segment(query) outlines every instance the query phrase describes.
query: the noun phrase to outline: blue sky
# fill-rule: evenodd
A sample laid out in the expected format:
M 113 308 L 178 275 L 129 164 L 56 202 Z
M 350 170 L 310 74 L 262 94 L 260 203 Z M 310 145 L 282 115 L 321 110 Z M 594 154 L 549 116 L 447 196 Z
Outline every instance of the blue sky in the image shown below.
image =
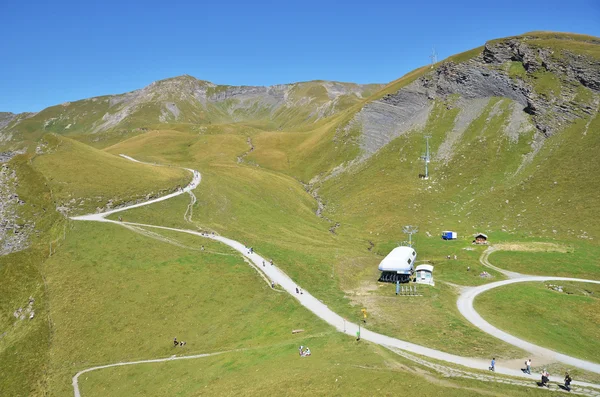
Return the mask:
M 493 2 L 471 1 L 414 1 L 406 5 L 399 1 L 368 0 L 364 1 L 233 1 L 223 0 L 211 2 L 170 0 L 137 2 L 108 0 L 91 4 L 86 1 L 36 1 L 0 0 L 0 111 L 37 111 L 55 104 L 99 95 L 125 92 L 142 87 L 156 80 L 183 74 L 222 84 L 241 85 L 266 85 L 318 79 L 359 82 L 388 82 L 428 62 L 432 46 L 436 48 L 439 59 L 482 45 L 487 40 L 537 30 L 550 30 L 582 33 L 600 36 L 600 2 L 596 0 L 545 1 L 531 0 Z

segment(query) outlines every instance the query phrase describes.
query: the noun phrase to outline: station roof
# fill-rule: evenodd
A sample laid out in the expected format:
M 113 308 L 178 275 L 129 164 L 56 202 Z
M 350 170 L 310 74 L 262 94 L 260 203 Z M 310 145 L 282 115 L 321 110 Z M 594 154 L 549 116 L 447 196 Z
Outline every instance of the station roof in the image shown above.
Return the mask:
M 410 272 L 413 268 L 413 264 L 416 257 L 416 251 L 411 247 L 406 246 L 402 246 L 393 249 L 381 262 L 379 266 L 379 271 L 394 271 L 403 273 Z
M 432 273 L 433 271 L 434 266 L 427 264 L 424 264 L 417 266 L 415 270 L 417 272 L 421 270 L 427 271 Z

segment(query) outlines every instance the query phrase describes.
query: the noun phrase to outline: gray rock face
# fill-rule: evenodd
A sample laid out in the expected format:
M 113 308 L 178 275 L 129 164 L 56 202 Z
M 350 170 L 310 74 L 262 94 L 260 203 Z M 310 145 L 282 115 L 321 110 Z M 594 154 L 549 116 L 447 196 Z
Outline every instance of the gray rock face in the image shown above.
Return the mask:
M 453 153 L 453 149 L 455 145 L 460 139 L 472 121 L 480 115 L 489 102 L 489 98 L 477 98 L 468 100 L 464 99 L 461 100 L 455 105 L 461 109 L 455 120 L 454 127 L 447 135 L 445 140 L 439 146 L 433 158 L 438 161 L 447 162 L 451 160 Z
M 455 64 L 450 62 L 443 64 L 428 78 L 421 79 L 423 85 L 427 90 L 431 98 L 440 97 L 446 97 L 450 95 L 457 94 L 466 99 L 486 98 L 495 97 L 504 97 L 512 99 L 526 107 L 528 103 L 527 98 L 526 89 L 514 83 L 504 74 L 497 70 L 490 69 L 476 61 L 463 64 Z
M 522 132 L 529 129 L 532 121 L 539 132 L 548 137 L 567 124 L 582 116 L 581 112 L 592 115 L 597 106 L 593 103 L 587 105 L 573 102 L 575 95 L 574 84 L 580 84 L 600 95 L 600 61 L 567 52 L 558 57 L 547 48 L 537 48 L 527 44 L 522 38 L 487 43 L 481 55 L 462 63 L 446 62 L 409 85 L 392 94 L 364 106 L 351 122 L 350 127 L 359 124 L 362 130 L 361 145 L 364 154 L 362 159 L 367 158 L 396 137 L 412 129 L 417 129 L 425 124 L 433 99 L 447 99 L 454 94 L 462 98 L 457 105 L 462 108 L 453 131 L 449 132 L 448 140 L 440 148 L 439 159 L 446 160 L 450 159 L 452 146 L 472 120 L 479 115 L 485 106 L 480 106 L 492 97 L 503 97 L 513 100 L 511 121 L 504 131 L 513 140 Z M 550 72 L 560 81 L 561 93 L 552 97 L 545 96 L 537 92 L 531 83 L 532 79 L 523 79 L 509 75 L 505 66 L 508 61 L 521 62 L 527 74 Z
M 597 91 L 600 90 L 600 61 L 596 60 L 592 58 L 566 51 L 562 57 L 554 57 L 552 50 L 545 48 L 535 48 L 518 39 L 511 39 L 511 40 L 496 42 L 490 44 L 486 44 L 482 56 L 484 62 L 488 64 L 501 64 L 507 61 L 517 61 L 522 63 L 526 71 L 531 73 L 540 70 L 555 73 L 566 76 L 568 80 L 577 81 L 586 87 Z M 593 44 L 600 45 L 600 40 L 592 40 Z
M 18 154 L 19 153 L 13 152 L 8 151 L 6 152 L 0 152 L 0 163 L 8 162 L 11 158 Z
M 494 42 L 486 45 L 479 62 L 488 67 L 497 67 L 507 61 L 516 61 L 521 63 L 528 74 L 539 72 L 548 72 L 554 74 L 561 82 L 561 93 L 550 97 L 541 95 L 535 91 L 531 84 L 521 79 L 513 86 L 523 93 L 527 101 L 526 111 L 532 115 L 537 129 L 546 136 L 550 136 L 563 126 L 580 117 L 580 112 L 592 114 L 594 107 L 572 103 L 576 95 L 573 85 L 578 83 L 600 94 L 600 61 L 564 50 L 560 56 L 555 56 L 551 49 L 534 47 L 519 39 L 512 39 L 507 41 Z M 600 45 L 600 41 L 595 43 Z
M 0 167 L 0 256 L 25 249 L 28 245 L 29 235 L 33 229 L 32 224 L 22 222 L 19 218 L 17 208 L 25 203 L 17 196 L 16 189 L 18 181 L 16 173 L 6 163 Z
M 17 114 L 12 113 L 8 112 L 0 112 L 0 130 L 1 130 L 17 117 Z
M 368 157 L 397 137 L 413 129 L 421 128 L 425 124 L 432 105 L 428 99 L 426 93 L 421 84 L 414 83 L 393 95 L 388 95 L 379 100 L 368 103 L 356 116 L 352 123 L 359 123 L 362 133 L 360 145 L 366 159 Z

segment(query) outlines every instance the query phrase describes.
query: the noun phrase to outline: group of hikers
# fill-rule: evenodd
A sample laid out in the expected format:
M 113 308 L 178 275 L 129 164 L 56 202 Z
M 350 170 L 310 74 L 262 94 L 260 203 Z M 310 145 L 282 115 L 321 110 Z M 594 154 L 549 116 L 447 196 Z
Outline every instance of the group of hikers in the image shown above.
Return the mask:
M 304 346 L 300 346 L 299 349 L 299 355 L 302 357 L 306 357 L 311 356 L 311 352 L 309 348 Z
M 550 375 L 545 368 L 541 373 L 541 381 L 538 385 L 543 386 L 550 387 L 549 382 L 550 381 L 549 377 Z M 570 385 L 572 381 L 570 374 L 566 371 L 564 381 L 564 390 L 571 391 Z M 525 363 L 525 368 L 522 369 L 523 372 L 527 374 L 531 374 L 531 366 L 532 362 L 529 358 Z M 490 371 L 495 371 L 495 357 L 491 359 L 491 364 L 489 368 Z

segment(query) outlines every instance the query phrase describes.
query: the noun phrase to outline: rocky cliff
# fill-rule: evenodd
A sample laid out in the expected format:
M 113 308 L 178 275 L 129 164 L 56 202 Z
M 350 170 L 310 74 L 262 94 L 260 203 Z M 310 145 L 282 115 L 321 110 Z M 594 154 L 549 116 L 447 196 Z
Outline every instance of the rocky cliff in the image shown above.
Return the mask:
M 600 60 L 595 47 L 600 48 L 600 39 L 588 38 L 581 40 L 566 37 L 550 40 L 535 35 L 525 36 L 489 42 L 477 53 L 469 59 L 457 62 L 452 59 L 442 62 L 423 74 L 420 78 L 395 92 L 369 103 L 359 112 L 351 123 L 359 125 L 362 131 L 363 158 L 367 158 L 396 137 L 409 131 L 423 129 L 435 101 L 444 101 L 461 109 L 455 121 L 455 129 L 464 129 L 478 114 L 476 110 L 483 110 L 484 101 L 494 97 L 507 98 L 515 102 L 512 118 L 518 121 L 507 126 L 507 135 L 517 136 L 529 119 L 540 133 L 547 138 L 580 117 L 590 116 L 598 111 L 600 88 Z M 595 50 L 588 50 L 588 46 Z

